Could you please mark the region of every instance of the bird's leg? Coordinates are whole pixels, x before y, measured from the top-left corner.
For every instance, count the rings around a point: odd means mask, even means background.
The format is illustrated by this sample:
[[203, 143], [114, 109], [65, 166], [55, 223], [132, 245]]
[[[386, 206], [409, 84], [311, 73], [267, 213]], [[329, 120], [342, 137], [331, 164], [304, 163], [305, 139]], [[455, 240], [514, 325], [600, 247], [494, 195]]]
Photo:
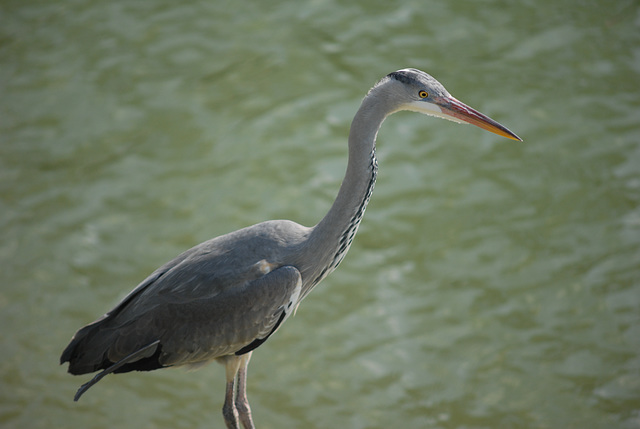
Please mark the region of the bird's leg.
[[227, 383], [226, 390], [225, 401], [223, 407], [223, 416], [225, 420], [226, 425], [228, 429], [239, 429], [237, 417], [237, 411], [235, 407], [233, 397], [234, 397], [235, 383], [235, 379]]
[[238, 412], [240, 421], [245, 429], [255, 429], [252, 419], [251, 411], [246, 392], [247, 370], [249, 361], [251, 357], [252, 351], [241, 356], [241, 361], [238, 372], [236, 377], [237, 381], [237, 389], [235, 402], [235, 406]]
[[238, 420], [238, 413], [235, 404], [235, 395], [237, 375], [239, 367], [241, 362], [241, 358], [236, 356], [231, 355], [224, 358], [224, 362], [226, 371], [226, 390], [225, 399], [223, 407], [223, 416], [228, 429], [239, 429]]

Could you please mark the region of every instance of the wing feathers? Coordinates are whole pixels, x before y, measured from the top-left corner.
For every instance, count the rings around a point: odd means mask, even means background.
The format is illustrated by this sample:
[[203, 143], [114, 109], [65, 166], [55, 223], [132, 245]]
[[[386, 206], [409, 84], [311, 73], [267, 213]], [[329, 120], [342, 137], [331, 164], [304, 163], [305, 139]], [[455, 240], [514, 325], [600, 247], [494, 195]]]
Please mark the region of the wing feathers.
[[[146, 370], [166, 366], [193, 364], [236, 352], [253, 343], [253, 349], [266, 340], [293, 311], [298, 301], [302, 282], [300, 272], [294, 267], [288, 266], [272, 269], [275, 265], [262, 263], [235, 277], [235, 285], [229, 277], [208, 276], [214, 280], [206, 286], [205, 275], [196, 273], [190, 284], [180, 288], [172, 287], [171, 283], [182, 276], [174, 277], [171, 270], [156, 277], [146, 287], [126, 297], [124, 301], [104, 317], [80, 330], [63, 353], [61, 361], [70, 361], [69, 371], [75, 374], [85, 373], [107, 368], [117, 362], [127, 359], [127, 365], [118, 372], [137, 369]], [[160, 345], [156, 366], [151, 367], [145, 364], [138, 369], [129, 355], [158, 340]], [[193, 264], [190, 269], [193, 276]]]

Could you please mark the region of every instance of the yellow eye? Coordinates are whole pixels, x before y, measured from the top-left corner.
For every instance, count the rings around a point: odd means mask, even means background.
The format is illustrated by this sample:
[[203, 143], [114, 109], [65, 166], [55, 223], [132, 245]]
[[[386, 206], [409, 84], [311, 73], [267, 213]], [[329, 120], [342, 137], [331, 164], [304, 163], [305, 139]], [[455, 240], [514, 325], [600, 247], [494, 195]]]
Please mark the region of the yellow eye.
[[419, 97], [422, 98], [426, 98], [428, 97], [428, 93], [426, 91], [422, 90], [419, 93]]

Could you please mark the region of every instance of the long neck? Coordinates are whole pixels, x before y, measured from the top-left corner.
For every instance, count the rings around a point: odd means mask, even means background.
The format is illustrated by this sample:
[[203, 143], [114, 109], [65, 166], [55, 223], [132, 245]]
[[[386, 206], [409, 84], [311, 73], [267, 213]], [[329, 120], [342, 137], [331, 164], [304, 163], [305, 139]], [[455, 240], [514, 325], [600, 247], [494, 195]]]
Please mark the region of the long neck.
[[364, 100], [351, 125], [348, 144], [349, 154], [347, 169], [337, 197], [329, 211], [321, 221], [314, 227], [309, 240], [310, 247], [318, 264], [319, 272], [311, 273], [309, 289], [316, 284], [337, 267], [346, 254], [351, 244], [370, 198], [375, 184], [377, 169], [377, 161], [375, 157], [375, 143], [377, 132], [389, 111], [380, 108], [380, 103], [376, 103], [370, 93]]

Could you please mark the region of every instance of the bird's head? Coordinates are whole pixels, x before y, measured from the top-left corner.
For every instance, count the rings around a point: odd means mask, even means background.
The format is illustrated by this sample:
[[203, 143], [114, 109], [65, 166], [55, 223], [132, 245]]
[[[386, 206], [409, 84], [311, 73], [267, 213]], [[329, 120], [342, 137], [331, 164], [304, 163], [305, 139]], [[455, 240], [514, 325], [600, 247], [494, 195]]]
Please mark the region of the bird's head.
[[386, 89], [390, 89], [389, 93], [393, 93], [397, 105], [395, 110], [408, 110], [446, 119], [459, 123], [469, 123], [499, 135], [515, 140], [522, 140], [513, 132], [487, 116], [461, 102], [454, 97], [434, 78], [425, 72], [415, 69], [403, 69], [389, 74], [371, 90], [381, 89], [387, 93]]

